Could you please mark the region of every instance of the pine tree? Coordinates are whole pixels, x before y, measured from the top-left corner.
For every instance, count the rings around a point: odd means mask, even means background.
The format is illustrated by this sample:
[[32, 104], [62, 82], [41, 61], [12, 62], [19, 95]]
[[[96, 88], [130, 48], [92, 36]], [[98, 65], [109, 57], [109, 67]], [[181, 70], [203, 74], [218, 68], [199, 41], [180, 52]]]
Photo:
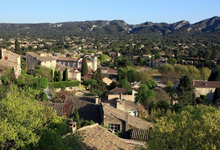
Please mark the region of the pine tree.
[[17, 38], [16, 37], [15, 44], [15, 53], [16, 53], [20, 55], [21, 55], [21, 52], [20, 45]]
[[68, 81], [68, 69], [66, 67], [63, 73], [63, 81]]
[[85, 58], [83, 58], [82, 63], [81, 71], [81, 75], [84, 76], [88, 73], [88, 68], [87, 63]]

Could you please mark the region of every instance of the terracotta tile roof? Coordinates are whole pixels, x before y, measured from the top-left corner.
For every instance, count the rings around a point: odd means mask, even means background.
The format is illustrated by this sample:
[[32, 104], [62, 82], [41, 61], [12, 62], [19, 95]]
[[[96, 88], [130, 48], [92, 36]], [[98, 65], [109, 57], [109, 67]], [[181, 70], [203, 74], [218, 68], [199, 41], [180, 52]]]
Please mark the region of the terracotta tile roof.
[[142, 129], [150, 129], [148, 128], [152, 127], [151, 123], [148, 122], [137, 117], [135, 117], [124, 112], [125, 111], [119, 110], [113, 107], [108, 105], [109, 104], [104, 104], [102, 103], [104, 115], [115, 117], [126, 122], [130, 125], [135, 128]]
[[109, 91], [109, 93], [119, 94], [124, 93], [128, 92], [127, 91], [127, 89], [117, 87]]
[[220, 87], [220, 81], [193, 81], [193, 87], [198, 88], [216, 88]]
[[116, 69], [110, 69], [109, 67], [107, 74], [111, 74], [116, 75], [118, 74], [118, 70]]
[[75, 58], [61, 57], [59, 57], [58, 56], [57, 61], [69, 61], [76, 62], [80, 59], [75, 57]]
[[93, 124], [93, 125], [86, 126], [79, 129], [78, 130], [78, 131], [83, 138], [84, 139], [83, 142], [84, 145], [83, 150], [93, 149], [94, 150], [133, 150], [137, 147], [128, 144], [128, 143], [118, 137], [114, 134], [110, 132], [105, 128], [104, 128], [97, 124]]

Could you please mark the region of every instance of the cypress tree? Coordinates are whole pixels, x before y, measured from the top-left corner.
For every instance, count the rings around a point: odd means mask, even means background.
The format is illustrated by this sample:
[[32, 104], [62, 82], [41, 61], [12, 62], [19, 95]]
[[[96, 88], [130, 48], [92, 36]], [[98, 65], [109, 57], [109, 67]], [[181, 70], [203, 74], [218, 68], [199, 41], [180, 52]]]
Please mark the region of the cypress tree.
[[84, 76], [88, 73], [88, 68], [87, 63], [85, 58], [83, 58], [82, 62], [81, 71], [81, 75]]
[[57, 82], [58, 80], [57, 75], [58, 77], [58, 73], [56, 69], [54, 71], [54, 75], [53, 79], [54, 77], [54, 82]]
[[61, 81], [61, 73], [62, 72], [58, 71], [58, 81]]
[[15, 53], [16, 53], [20, 55], [21, 55], [21, 52], [20, 45], [17, 38], [16, 37], [15, 44]]
[[53, 82], [53, 70], [51, 68], [50, 72], [51, 78], [51, 82]]
[[78, 108], [76, 104], [75, 109], [75, 114], [74, 112], [75, 117], [75, 121], [77, 122], [77, 129], [81, 127], [80, 122], [80, 115], [79, 117]]
[[68, 81], [68, 69], [66, 67], [63, 73], [63, 81]]

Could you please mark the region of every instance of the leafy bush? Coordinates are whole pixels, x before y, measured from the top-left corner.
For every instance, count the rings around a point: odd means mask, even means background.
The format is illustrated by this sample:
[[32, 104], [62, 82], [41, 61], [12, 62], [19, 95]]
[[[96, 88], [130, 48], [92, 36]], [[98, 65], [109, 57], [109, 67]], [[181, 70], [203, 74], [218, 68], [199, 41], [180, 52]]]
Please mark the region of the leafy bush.
[[61, 81], [59, 82], [55, 82], [49, 83], [49, 85], [54, 87], [55, 88], [59, 88], [70, 87], [79, 86], [80, 82], [81, 81]]

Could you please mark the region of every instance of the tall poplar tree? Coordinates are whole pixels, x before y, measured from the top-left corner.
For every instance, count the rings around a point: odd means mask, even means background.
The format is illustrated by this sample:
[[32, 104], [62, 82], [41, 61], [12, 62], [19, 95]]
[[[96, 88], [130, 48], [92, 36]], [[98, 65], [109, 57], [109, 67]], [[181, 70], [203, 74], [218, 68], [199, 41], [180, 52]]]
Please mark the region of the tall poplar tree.
[[81, 75], [84, 76], [88, 73], [88, 68], [87, 63], [85, 58], [83, 58], [82, 62], [81, 71]]

